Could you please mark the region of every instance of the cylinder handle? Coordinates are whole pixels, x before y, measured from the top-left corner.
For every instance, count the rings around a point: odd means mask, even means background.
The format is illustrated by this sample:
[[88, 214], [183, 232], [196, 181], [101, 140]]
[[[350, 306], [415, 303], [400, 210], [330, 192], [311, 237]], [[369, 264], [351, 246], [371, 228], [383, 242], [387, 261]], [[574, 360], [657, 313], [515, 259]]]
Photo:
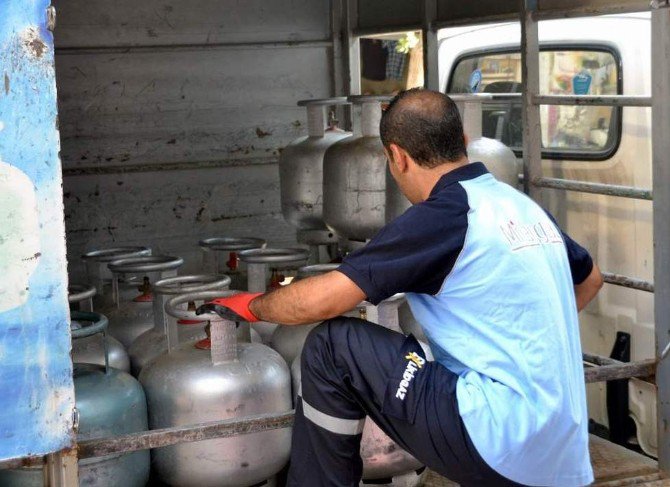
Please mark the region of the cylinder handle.
[[178, 295], [169, 299], [165, 305], [165, 312], [171, 316], [180, 319], [201, 320], [199, 321], [207, 320], [209, 315], [197, 315], [195, 310], [184, 309], [181, 305], [182, 305], [191, 301], [209, 301], [218, 298], [232, 296], [240, 293], [240, 291], [220, 291], [211, 290], [207, 291], [204, 291]]
[[180, 267], [185, 261], [180, 257], [161, 255], [156, 256], [143, 256], [126, 258], [112, 261], [108, 265], [109, 269], [114, 273], [152, 272], [156, 272], [174, 270]]
[[83, 254], [81, 258], [85, 261], [106, 262], [110, 262], [115, 260], [139, 256], [147, 256], [151, 255], [151, 248], [140, 246], [125, 246], [123, 247], [118, 247], [94, 250]]
[[231, 282], [231, 278], [225, 275], [221, 275], [200, 274], [198, 275], [186, 275], [163, 279], [156, 282], [153, 286], [153, 293], [171, 295], [177, 295], [212, 290], [227, 290]]
[[244, 237], [214, 237], [200, 240], [198, 245], [203, 249], [215, 251], [238, 251], [265, 247], [266, 241], [260, 238]]
[[71, 314], [71, 319], [78, 322], [91, 322], [91, 324], [80, 328], [71, 330], [71, 334], [73, 339], [85, 338], [103, 332], [107, 329], [108, 323], [107, 317], [101, 314], [92, 312], [73, 311]]
[[353, 104], [381, 103], [386, 103], [390, 102], [393, 98], [393, 96], [387, 95], [352, 95], [346, 99]]
[[297, 105], [301, 107], [318, 106], [327, 106], [346, 105], [350, 103], [346, 97], [330, 97], [332, 98], [311, 99], [307, 99], [298, 101]]
[[68, 287], [68, 302], [73, 303], [80, 302], [93, 297], [96, 295], [97, 291], [95, 287], [89, 284], [70, 284]]
[[309, 257], [309, 251], [301, 248], [266, 248], [262, 249], [254, 249], [242, 251], [239, 255], [240, 260], [249, 264], [288, 264], [296, 262], [306, 261]]
[[313, 276], [320, 275], [330, 272], [337, 269], [341, 265], [336, 263], [327, 263], [325, 264], [317, 264], [305, 266], [299, 268], [297, 274], [297, 279], [302, 279]]

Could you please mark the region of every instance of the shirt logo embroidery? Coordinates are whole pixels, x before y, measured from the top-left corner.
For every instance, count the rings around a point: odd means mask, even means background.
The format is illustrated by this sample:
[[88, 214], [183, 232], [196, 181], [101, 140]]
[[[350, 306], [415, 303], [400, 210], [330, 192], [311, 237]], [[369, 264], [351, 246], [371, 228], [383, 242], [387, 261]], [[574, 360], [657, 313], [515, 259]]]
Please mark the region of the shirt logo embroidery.
[[415, 352], [411, 352], [404, 357], [409, 361], [403, 374], [403, 378], [399, 384], [395, 397], [401, 400], [404, 400], [410, 383], [414, 378], [417, 371], [422, 368], [426, 361]]
[[503, 235], [511, 247], [512, 251], [516, 251], [524, 248], [548, 244], [562, 244], [563, 242], [561, 235], [552, 224], [545, 222], [538, 222], [534, 224], [519, 224], [511, 220], [505, 224], [500, 226]]

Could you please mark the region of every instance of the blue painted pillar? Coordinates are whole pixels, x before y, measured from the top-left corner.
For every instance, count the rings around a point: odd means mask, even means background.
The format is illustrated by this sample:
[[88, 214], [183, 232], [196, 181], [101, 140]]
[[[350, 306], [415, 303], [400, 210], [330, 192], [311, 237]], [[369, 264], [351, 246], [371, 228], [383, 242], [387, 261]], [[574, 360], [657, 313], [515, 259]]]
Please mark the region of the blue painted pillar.
[[47, 27], [47, 9], [51, 0], [0, 0], [0, 460], [55, 452], [71, 445], [73, 441], [72, 416], [74, 401], [70, 344], [62, 187], [54, 64], [53, 36]]

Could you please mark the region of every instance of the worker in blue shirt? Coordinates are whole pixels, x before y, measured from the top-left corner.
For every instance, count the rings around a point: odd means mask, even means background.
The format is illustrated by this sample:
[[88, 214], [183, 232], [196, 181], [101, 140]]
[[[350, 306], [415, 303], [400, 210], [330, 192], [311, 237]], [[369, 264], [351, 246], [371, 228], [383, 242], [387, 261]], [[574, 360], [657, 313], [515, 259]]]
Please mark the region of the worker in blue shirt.
[[[453, 100], [438, 92], [416, 89], [401, 93], [390, 103], [381, 120], [381, 137], [394, 179], [413, 206], [381, 230], [365, 247], [348, 255], [336, 271], [300, 281], [264, 295], [244, 294], [213, 301], [220, 314], [238, 319], [297, 325], [326, 320], [309, 334], [302, 353], [302, 388], [296, 411], [288, 485], [310, 487], [357, 486], [363, 473], [359, 451], [363, 421], [367, 415], [388, 435], [429, 468], [465, 486], [584, 486], [594, 481], [589, 457], [584, 376], [577, 313], [593, 299], [602, 285], [602, 276], [586, 250], [561, 231], [548, 213], [521, 192], [495, 179], [481, 162], [469, 162], [460, 118]], [[398, 293], [405, 293], [413, 313], [424, 331], [436, 361], [428, 362], [417, 340], [362, 320], [337, 317], [366, 299], [375, 304]]]

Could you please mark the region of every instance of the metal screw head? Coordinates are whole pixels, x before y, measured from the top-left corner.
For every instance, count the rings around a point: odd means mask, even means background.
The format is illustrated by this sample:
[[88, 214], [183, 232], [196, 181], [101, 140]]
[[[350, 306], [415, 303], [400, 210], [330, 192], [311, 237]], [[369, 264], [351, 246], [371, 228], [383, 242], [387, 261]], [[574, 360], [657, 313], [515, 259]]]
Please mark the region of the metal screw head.
[[54, 6], [49, 6], [46, 10], [46, 15], [47, 19], [46, 23], [48, 30], [52, 32], [55, 30], [56, 24], [56, 10]]
[[75, 407], [72, 412], [73, 424], [73, 430], [76, 434], [78, 432], [80, 423], [80, 414], [77, 408]]

